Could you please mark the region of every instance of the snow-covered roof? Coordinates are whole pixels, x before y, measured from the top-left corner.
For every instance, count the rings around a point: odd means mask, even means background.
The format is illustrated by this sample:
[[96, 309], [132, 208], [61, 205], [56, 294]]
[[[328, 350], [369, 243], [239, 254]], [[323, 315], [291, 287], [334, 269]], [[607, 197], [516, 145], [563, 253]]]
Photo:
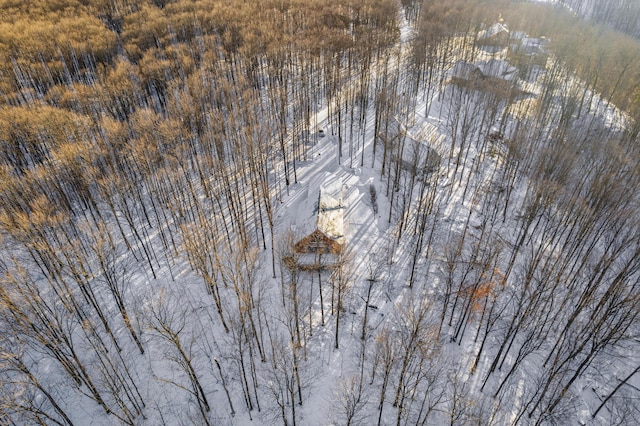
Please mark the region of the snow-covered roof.
[[[332, 195], [336, 193], [335, 189], [339, 183], [331, 173], [324, 173], [328, 178], [324, 183], [312, 185], [314, 189], [308, 187], [306, 201], [299, 204], [306, 206], [297, 210], [297, 214], [303, 214], [298, 219], [296, 229], [307, 233], [294, 246], [294, 250], [298, 255], [305, 254], [336, 254], [340, 253], [345, 242], [344, 229], [344, 204]], [[308, 207], [311, 194], [316, 191], [318, 195], [316, 208], [312, 214]], [[312, 264], [303, 259], [298, 259], [309, 267]]]
[[478, 39], [481, 40], [490, 39], [495, 37], [501, 34], [509, 35], [509, 31], [505, 25], [501, 23], [496, 23], [484, 30], [481, 30], [478, 34]]
[[544, 38], [534, 38], [526, 37], [522, 39], [520, 49], [523, 49], [525, 53], [530, 54], [541, 53], [545, 53], [546, 47], [548, 44], [548, 39]]
[[478, 67], [471, 63], [462, 60], [458, 60], [452, 67], [451, 72], [452, 77], [455, 77], [465, 79], [470, 79], [473, 75], [475, 71], [477, 73]]
[[484, 76], [488, 76], [500, 78], [508, 80], [515, 76], [517, 69], [504, 60], [490, 59], [489, 61], [483, 61], [478, 63], [478, 67]]
[[426, 121], [418, 123], [410, 128], [408, 128], [395, 116], [393, 116], [388, 125], [388, 130], [390, 134], [397, 134], [404, 138], [405, 149], [402, 150], [402, 157], [403, 163], [407, 165], [414, 164], [417, 158], [417, 165], [429, 164], [428, 172], [437, 169], [441, 156], [431, 145], [435, 144], [437, 145], [442, 137], [437, 126]]
[[344, 244], [344, 208], [341, 202], [321, 189], [319, 197], [317, 221], [316, 228], [327, 236], [340, 244]]
[[419, 122], [409, 130], [409, 133], [413, 139], [421, 141], [434, 141], [440, 138], [438, 127], [426, 120]]

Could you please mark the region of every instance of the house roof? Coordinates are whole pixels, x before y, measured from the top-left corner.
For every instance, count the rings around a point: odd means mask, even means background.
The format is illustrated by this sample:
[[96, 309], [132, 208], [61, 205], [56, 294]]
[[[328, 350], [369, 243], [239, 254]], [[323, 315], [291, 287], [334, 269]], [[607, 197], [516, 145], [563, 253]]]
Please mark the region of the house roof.
[[482, 40], [485, 39], [490, 39], [495, 37], [501, 34], [509, 35], [509, 31], [505, 25], [501, 23], [496, 23], [491, 26], [485, 30], [480, 31], [478, 34], [478, 39]]
[[313, 257], [307, 256], [299, 256], [305, 254], [339, 254], [342, 249], [342, 244], [335, 240], [329, 237], [319, 230], [316, 229], [311, 233], [300, 240], [294, 245], [294, 252], [298, 254], [297, 260], [299, 264], [307, 264], [316, 263], [318, 260]]
[[299, 254], [308, 253], [327, 253], [338, 254], [345, 242], [344, 215], [345, 208], [341, 199], [335, 196], [342, 193], [342, 181], [333, 173], [325, 172], [321, 179], [315, 179], [306, 185], [306, 197], [299, 203], [295, 212], [291, 212], [293, 221], [292, 228], [305, 236], [295, 244], [295, 252]]
[[488, 76], [500, 78], [507, 80], [513, 79], [516, 75], [517, 68], [510, 65], [507, 61], [503, 60], [493, 59], [493, 58], [487, 61], [482, 61], [478, 63], [478, 67], [484, 76]]
[[471, 63], [467, 62], [463, 60], [458, 60], [453, 66], [451, 70], [451, 76], [459, 78], [468, 79], [472, 78], [479, 70], [477, 66]]
[[317, 223], [316, 228], [328, 237], [340, 244], [344, 244], [344, 208], [341, 202], [322, 190], [320, 191], [318, 206]]
[[409, 128], [402, 123], [398, 117], [392, 116], [388, 124], [387, 129], [390, 135], [396, 135], [404, 140], [405, 147], [402, 151], [402, 167], [409, 171], [415, 163], [419, 168], [425, 166], [419, 170], [421, 174], [424, 172], [429, 173], [434, 172], [439, 167], [441, 156], [432, 146], [438, 144], [442, 136], [438, 130], [438, 127], [426, 121]]
[[537, 54], [546, 52], [546, 48], [548, 44], [548, 39], [544, 38], [535, 38], [525, 37], [521, 40], [521, 44], [519, 48], [523, 50], [527, 54]]

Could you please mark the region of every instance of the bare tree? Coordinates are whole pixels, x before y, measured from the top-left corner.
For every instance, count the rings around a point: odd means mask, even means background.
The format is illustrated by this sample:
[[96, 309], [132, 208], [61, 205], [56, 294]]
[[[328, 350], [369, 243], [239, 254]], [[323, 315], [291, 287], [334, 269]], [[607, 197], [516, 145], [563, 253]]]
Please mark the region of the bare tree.
[[[342, 312], [344, 299], [351, 287], [354, 273], [353, 254], [347, 246], [343, 246], [336, 259], [335, 267], [330, 278], [332, 287], [332, 312], [334, 312], [336, 317], [335, 336], [335, 348], [339, 349], [339, 336], [340, 316]], [[335, 296], [335, 312], [333, 309], [334, 294]]]
[[337, 413], [337, 418], [334, 420], [348, 426], [361, 424], [367, 420], [367, 415], [364, 411], [367, 404], [367, 396], [362, 387], [357, 376], [349, 376], [339, 381], [338, 386], [335, 392], [335, 403], [342, 409]]
[[193, 349], [196, 336], [190, 335], [186, 328], [187, 324], [187, 316], [175, 307], [175, 299], [164, 292], [160, 292], [155, 300], [151, 301], [146, 307], [146, 313], [148, 317], [148, 326], [155, 336], [165, 343], [167, 347], [165, 354], [166, 358], [177, 365], [186, 376], [188, 380], [186, 385], [172, 379], [159, 378], [187, 392], [196, 399], [202, 420], [205, 424], [210, 425], [209, 414], [211, 409], [204, 389], [202, 385], [200, 376], [196, 370]]

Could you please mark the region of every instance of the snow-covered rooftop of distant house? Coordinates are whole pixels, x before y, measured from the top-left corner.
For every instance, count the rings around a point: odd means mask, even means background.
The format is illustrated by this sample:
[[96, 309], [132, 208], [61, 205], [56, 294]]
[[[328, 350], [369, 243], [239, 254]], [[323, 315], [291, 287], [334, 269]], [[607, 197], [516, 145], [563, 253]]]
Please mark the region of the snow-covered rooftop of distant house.
[[480, 73], [484, 76], [493, 77], [509, 80], [513, 78], [516, 74], [517, 68], [510, 65], [508, 61], [496, 59], [493, 58], [486, 61], [481, 61], [476, 64], [471, 63], [461, 60], [457, 61], [452, 68], [450, 76], [465, 79], [470, 79], [474, 77], [474, 74]]
[[413, 139], [417, 140], [426, 141], [434, 141], [438, 139], [442, 136], [439, 131], [437, 126], [425, 120], [419, 122], [409, 130], [409, 133]]
[[478, 70], [478, 67], [473, 64], [463, 60], [458, 60], [453, 66], [451, 70], [451, 76], [459, 78], [468, 79], [472, 77], [474, 72]]
[[502, 33], [509, 34], [509, 31], [505, 24], [501, 23], [495, 23], [485, 30], [481, 30], [478, 34], [478, 39], [481, 40], [485, 39], [489, 39], [498, 35]]
[[508, 80], [512, 79], [516, 74], [517, 69], [509, 64], [506, 60], [492, 59], [486, 61], [482, 61], [477, 64], [477, 66], [483, 74], [483, 75], [487, 76], [500, 78]]
[[544, 53], [545, 49], [548, 44], [549, 40], [543, 37], [539, 38], [524, 37], [521, 41], [520, 49], [523, 49], [525, 53], [530, 54], [540, 53]]
[[421, 165], [425, 165], [427, 171], [432, 171], [437, 168], [442, 154], [436, 151], [433, 146], [438, 146], [443, 136], [438, 127], [426, 120], [418, 121], [413, 127], [407, 128], [395, 115], [389, 123], [388, 130], [391, 137], [393, 137], [395, 133], [404, 137], [404, 148], [402, 151], [402, 159], [407, 165], [412, 164]]

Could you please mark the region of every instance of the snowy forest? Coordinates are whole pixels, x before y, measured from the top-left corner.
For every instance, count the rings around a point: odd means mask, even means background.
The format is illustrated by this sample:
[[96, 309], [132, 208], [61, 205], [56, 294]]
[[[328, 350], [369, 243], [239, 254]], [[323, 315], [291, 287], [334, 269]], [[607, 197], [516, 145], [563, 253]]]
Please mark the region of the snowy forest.
[[640, 425], [640, 136], [640, 7], [635, 0], [549, 1], [485, 0], [0, 0], [0, 425], [588, 425]]

